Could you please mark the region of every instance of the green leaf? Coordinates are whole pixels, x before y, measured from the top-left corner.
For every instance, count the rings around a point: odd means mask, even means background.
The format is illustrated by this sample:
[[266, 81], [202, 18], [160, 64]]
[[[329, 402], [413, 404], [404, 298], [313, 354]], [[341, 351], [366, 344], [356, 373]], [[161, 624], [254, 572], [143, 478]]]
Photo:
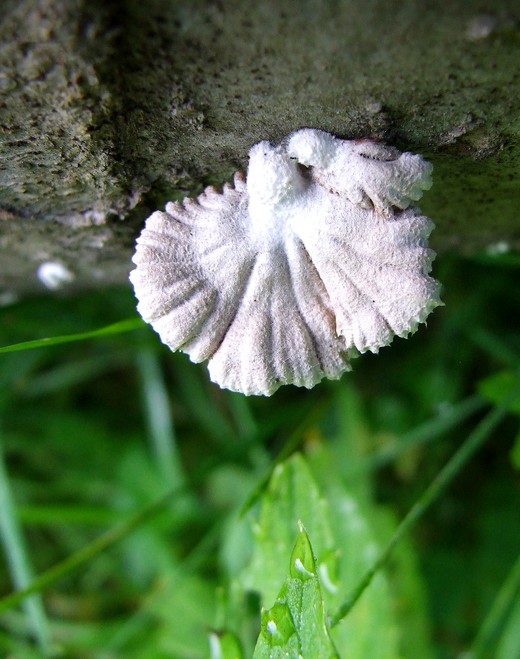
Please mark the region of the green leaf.
[[471, 649], [471, 655], [477, 659], [483, 659], [490, 655], [492, 648], [494, 657], [498, 659], [511, 659], [520, 657], [520, 600], [517, 596], [520, 592], [520, 557], [518, 557], [497, 594], [489, 612], [483, 622]]
[[[479, 392], [493, 404], [501, 404], [509, 397], [518, 386], [519, 382], [519, 378], [516, 372], [509, 370], [503, 370], [486, 378], [480, 382], [478, 386]], [[518, 397], [510, 404], [510, 411], [520, 415], [520, 397]]]
[[[293, 555], [286, 589], [295, 589], [295, 594], [306, 589], [311, 590], [319, 577], [321, 596], [328, 612], [335, 610], [342, 602], [377, 555], [379, 548], [363, 507], [348, 493], [340, 480], [335, 478], [329, 464], [325, 470], [327, 475], [317, 483], [305, 459], [300, 454], [296, 454], [276, 467], [268, 486], [261, 499], [262, 503], [259, 520], [253, 527], [255, 546], [252, 560], [240, 576], [243, 590], [259, 592], [263, 607], [270, 607], [274, 601], [283, 602], [288, 606], [287, 595], [282, 598], [279, 592], [280, 585], [287, 577], [287, 557]], [[395, 659], [400, 656], [397, 631], [398, 627], [388, 580], [381, 571], [346, 620], [332, 630], [331, 637], [339, 652], [351, 659], [365, 659], [372, 656], [382, 659]], [[292, 531], [300, 519], [312, 540], [312, 551], [306, 544], [301, 534], [293, 554], [294, 538]], [[264, 613], [263, 624], [264, 636], [269, 620]], [[276, 615], [281, 616], [284, 610], [279, 608]], [[292, 616], [293, 625], [297, 628], [297, 620]], [[287, 644], [297, 642], [291, 637]], [[296, 643], [294, 651], [297, 657], [298, 647]], [[316, 579], [311, 578], [308, 574], [316, 574]]]
[[510, 452], [510, 457], [512, 465], [517, 469], [520, 470], [520, 431], [516, 434], [513, 446]]
[[275, 600], [286, 575], [287, 560], [294, 545], [294, 530], [300, 520], [313, 540], [317, 556], [322, 557], [334, 549], [334, 541], [327, 508], [327, 502], [321, 497], [317, 486], [305, 461], [301, 455], [297, 454], [275, 467], [267, 489], [261, 498], [262, 506], [258, 524], [253, 526], [255, 549], [251, 563], [241, 576], [245, 589], [260, 592], [263, 606], [268, 605]]
[[304, 529], [303, 524], [299, 521], [299, 528], [300, 532], [291, 556], [290, 567], [290, 573], [291, 577], [305, 581], [316, 576], [316, 565], [309, 539]]
[[[116, 656], [149, 659], [176, 657], [195, 659], [208, 656], [208, 642], [207, 629], [208, 621], [214, 619], [214, 589], [208, 581], [195, 574], [190, 574], [185, 565], [173, 566], [169, 574], [163, 573], [163, 581], [151, 595], [138, 614], [153, 621], [152, 638], [143, 638], [140, 645], [130, 638], [120, 647], [113, 647], [111, 656]], [[240, 655], [223, 655], [222, 659], [240, 659]]]
[[244, 655], [240, 643], [234, 634], [227, 632], [219, 633], [213, 631], [210, 635], [210, 659], [242, 659]]
[[300, 644], [297, 635], [297, 631], [292, 617], [291, 610], [285, 599], [287, 595], [287, 585], [284, 585], [280, 592], [279, 599], [270, 610], [262, 610], [262, 629], [254, 656], [263, 656], [263, 651], [267, 648], [269, 656], [274, 648], [278, 647], [282, 650], [296, 649], [299, 653], [300, 649]]
[[261, 632], [254, 653], [254, 659], [267, 659], [281, 657], [307, 658], [318, 657], [339, 657], [331, 639], [326, 621], [325, 606], [321, 591], [317, 568], [309, 538], [300, 521], [298, 537], [290, 558], [289, 575], [281, 589], [276, 602], [270, 610], [262, 612]]
[[518, 659], [520, 655], [520, 600], [518, 598], [510, 615], [507, 623], [500, 637], [497, 641], [496, 650], [496, 659]]

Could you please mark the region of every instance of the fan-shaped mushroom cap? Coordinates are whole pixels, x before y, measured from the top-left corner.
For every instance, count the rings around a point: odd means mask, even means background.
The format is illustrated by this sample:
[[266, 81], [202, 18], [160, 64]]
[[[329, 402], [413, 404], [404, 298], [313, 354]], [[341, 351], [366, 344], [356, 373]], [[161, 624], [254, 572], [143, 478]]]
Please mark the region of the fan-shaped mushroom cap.
[[432, 184], [431, 173], [433, 167], [420, 156], [405, 152], [401, 153], [396, 149], [371, 140], [346, 141], [338, 139], [323, 131], [311, 129], [302, 129], [293, 134], [288, 143], [288, 154], [302, 164], [311, 167], [316, 181], [331, 191], [343, 195], [354, 204], [366, 208], [375, 208], [379, 213], [390, 214], [393, 207], [404, 209], [422, 196], [424, 190], [429, 189]]
[[235, 175], [234, 187], [225, 184], [222, 194], [209, 187], [198, 199], [166, 204], [166, 212], [156, 212], [149, 217], [139, 239], [133, 260], [137, 267], [130, 275], [139, 302], [138, 310], [172, 350], [183, 350], [196, 362], [208, 360], [210, 375], [220, 386], [247, 394], [271, 395], [284, 383], [311, 388], [324, 377], [335, 379], [350, 368], [350, 358], [360, 352], [373, 351], [390, 343], [394, 335], [405, 336], [416, 328], [440, 302], [438, 283], [428, 275], [434, 255], [426, 245], [433, 223], [413, 208], [406, 209], [431, 183], [431, 166], [420, 157], [370, 142], [348, 142], [318, 130], [303, 129], [289, 137], [287, 148], [262, 142], [251, 148], [247, 184], [241, 174]]

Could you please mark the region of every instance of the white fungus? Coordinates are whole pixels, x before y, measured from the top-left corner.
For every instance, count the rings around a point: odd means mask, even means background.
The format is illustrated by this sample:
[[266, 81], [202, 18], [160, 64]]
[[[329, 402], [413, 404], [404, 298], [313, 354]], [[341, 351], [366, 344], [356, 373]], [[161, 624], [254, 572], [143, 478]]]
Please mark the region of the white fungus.
[[41, 264], [37, 270], [37, 277], [45, 287], [51, 290], [58, 290], [62, 288], [73, 281], [75, 278], [72, 272], [65, 266], [62, 263], [49, 261]]
[[431, 184], [431, 165], [418, 156], [369, 140], [343, 141], [321, 130], [301, 129], [278, 147], [262, 141], [251, 148], [247, 178], [237, 172], [233, 186], [226, 184], [221, 194], [211, 186], [198, 198], [167, 204], [165, 212], [157, 211], [150, 216], [138, 240], [131, 279], [139, 302], [138, 310], [171, 349], [185, 351], [195, 363], [207, 360], [211, 379], [222, 387], [250, 395], [270, 395], [286, 383], [311, 388], [325, 377], [335, 379], [350, 368], [351, 357], [367, 351], [376, 352], [395, 337], [412, 333], [440, 303], [438, 283], [428, 275], [434, 255], [426, 243], [434, 224], [411, 205]]

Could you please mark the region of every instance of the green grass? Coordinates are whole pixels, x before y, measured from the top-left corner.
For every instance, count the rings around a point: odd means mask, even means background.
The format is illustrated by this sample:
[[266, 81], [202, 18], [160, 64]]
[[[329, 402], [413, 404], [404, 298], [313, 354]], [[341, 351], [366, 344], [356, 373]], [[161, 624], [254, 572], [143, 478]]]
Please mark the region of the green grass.
[[4, 557], [0, 561], [0, 656], [182, 658], [215, 657], [339, 656], [351, 659], [446, 659], [465, 653], [474, 659], [518, 659], [520, 643], [520, 317], [519, 260], [505, 258], [443, 259], [435, 264], [445, 303], [410, 340], [397, 340], [377, 356], [363, 355], [339, 382], [325, 382], [310, 391], [285, 386], [271, 398], [249, 398], [221, 390], [209, 382], [205, 367], [191, 364], [185, 355], [170, 353], [137, 317], [130, 287], [71, 298], [36, 298], [0, 310], [0, 531]]

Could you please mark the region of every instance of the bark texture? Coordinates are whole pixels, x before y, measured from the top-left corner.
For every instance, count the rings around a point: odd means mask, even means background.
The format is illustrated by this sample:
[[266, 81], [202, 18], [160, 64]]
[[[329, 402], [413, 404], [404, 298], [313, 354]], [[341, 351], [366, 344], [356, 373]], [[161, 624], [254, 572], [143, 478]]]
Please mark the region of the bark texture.
[[276, 142], [300, 127], [318, 127], [345, 138], [376, 137], [405, 150], [421, 153], [434, 163], [434, 186], [420, 206], [438, 224], [431, 243], [438, 251], [506, 250], [520, 247], [520, 10], [517, 0], [462, 0], [442, 3], [430, 0], [181, 0], [113, 1], [3, 0], [0, 33], [0, 303], [46, 288], [36, 274], [41, 263], [61, 263], [71, 275], [66, 291], [127, 281], [134, 240], [146, 216], [169, 200], [199, 193], [208, 184], [220, 186], [246, 165], [248, 149], [262, 138]]

